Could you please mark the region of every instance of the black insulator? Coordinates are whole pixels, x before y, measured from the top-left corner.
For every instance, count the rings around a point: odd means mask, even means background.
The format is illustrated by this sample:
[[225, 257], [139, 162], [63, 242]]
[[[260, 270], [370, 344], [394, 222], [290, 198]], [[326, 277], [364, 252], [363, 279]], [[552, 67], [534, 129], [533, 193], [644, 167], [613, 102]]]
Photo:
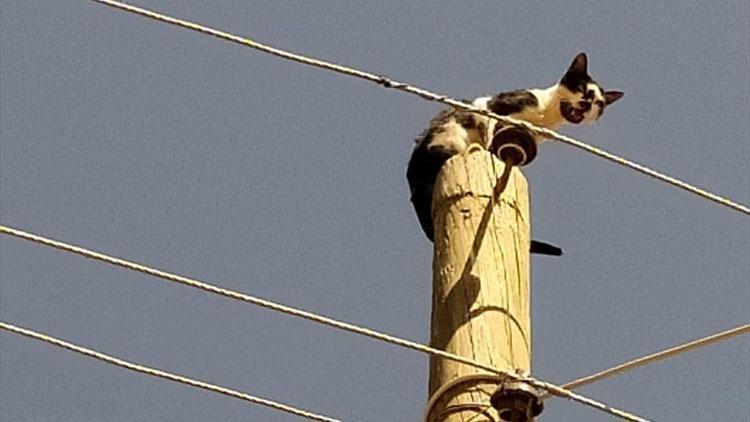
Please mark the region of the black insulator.
[[537, 146], [533, 136], [528, 130], [514, 126], [505, 126], [496, 131], [490, 146], [490, 151], [497, 156], [504, 162], [514, 166], [523, 166], [533, 161], [537, 154]]
[[520, 382], [508, 382], [500, 386], [493, 394], [490, 400], [491, 404], [497, 411], [502, 421], [513, 422], [532, 422], [534, 418], [542, 412], [544, 406], [539, 394], [535, 389], [526, 383]]

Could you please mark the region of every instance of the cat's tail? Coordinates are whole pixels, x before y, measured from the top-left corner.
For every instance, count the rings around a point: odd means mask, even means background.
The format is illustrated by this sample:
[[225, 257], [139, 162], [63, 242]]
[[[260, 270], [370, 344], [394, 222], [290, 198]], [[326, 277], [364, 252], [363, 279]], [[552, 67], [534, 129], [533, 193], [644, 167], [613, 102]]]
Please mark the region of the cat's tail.
[[534, 240], [531, 240], [530, 251], [532, 253], [555, 256], [561, 256], [563, 253], [562, 249], [556, 246], [547, 243]]

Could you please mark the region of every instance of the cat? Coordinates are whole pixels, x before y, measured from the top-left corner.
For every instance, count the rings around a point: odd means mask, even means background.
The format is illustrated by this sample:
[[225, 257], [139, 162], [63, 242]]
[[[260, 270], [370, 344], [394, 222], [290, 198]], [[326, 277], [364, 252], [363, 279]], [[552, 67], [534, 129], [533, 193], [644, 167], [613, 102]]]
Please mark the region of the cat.
[[[606, 91], [589, 76], [587, 55], [579, 52], [560, 81], [547, 89], [524, 89], [501, 93], [491, 97], [481, 97], [469, 102], [475, 106], [498, 114], [526, 121], [535, 125], [554, 130], [566, 123], [575, 124], [590, 124], [596, 122], [602, 115], [605, 109], [625, 95], [620, 91]], [[429, 240], [434, 242], [434, 229], [432, 219], [432, 197], [435, 180], [443, 164], [452, 156], [464, 152], [470, 144], [476, 143], [487, 149], [493, 135], [502, 125], [494, 119], [458, 109], [446, 109], [438, 114], [416, 140], [416, 146], [409, 161], [406, 175], [411, 192], [411, 200], [422, 228]], [[563, 251], [555, 246], [532, 240], [531, 253], [561, 256]], [[534, 135], [535, 143], [545, 142], [544, 136]]]

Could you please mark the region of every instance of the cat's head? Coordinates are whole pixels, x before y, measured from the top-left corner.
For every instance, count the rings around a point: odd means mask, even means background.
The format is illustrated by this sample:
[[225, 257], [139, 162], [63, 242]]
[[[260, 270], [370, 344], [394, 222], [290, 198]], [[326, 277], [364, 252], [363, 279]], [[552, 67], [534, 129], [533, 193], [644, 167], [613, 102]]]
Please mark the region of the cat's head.
[[558, 85], [558, 92], [560, 100], [560, 111], [563, 117], [569, 122], [575, 124], [595, 122], [602, 114], [605, 108], [621, 98], [625, 93], [618, 91], [606, 91], [589, 76], [587, 68], [587, 57], [585, 53], [578, 53]]

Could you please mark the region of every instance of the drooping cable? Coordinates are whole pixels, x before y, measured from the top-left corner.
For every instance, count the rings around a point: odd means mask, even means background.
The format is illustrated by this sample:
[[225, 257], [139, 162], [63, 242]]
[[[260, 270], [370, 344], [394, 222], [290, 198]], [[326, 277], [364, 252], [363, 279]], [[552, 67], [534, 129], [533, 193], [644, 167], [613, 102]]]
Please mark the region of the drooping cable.
[[400, 82], [385, 76], [314, 58], [273, 47], [248, 38], [235, 35], [192, 22], [166, 15], [147, 9], [112, 0], [92, 0], [92, 1], [159, 21], [213, 36], [289, 60], [374, 82], [382, 86], [413, 94], [430, 101], [440, 102], [455, 108], [479, 114], [506, 124], [518, 126], [547, 138], [556, 140], [617, 164], [626, 167], [663, 182], [687, 191], [706, 199], [746, 214], [750, 216], [750, 208], [730, 199], [713, 193], [699, 187], [586, 143], [552, 130], [536, 126], [528, 122], [496, 114], [461, 101], [406, 83]]
[[339, 420], [271, 400], [251, 395], [228, 388], [158, 369], [138, 364], [80, 346], [43, 333], [3, 322], [0, 322], [0, 329], [38, 340], [120, 367], [144, 374], [199, 388], [239, 399], [312, 420], [324, 422], [342, 422]]
[[209, 292], [322, 324], [428, 354], [448, 359], [529, 384], [556, 396], [569, 399], [632, 422], [643, 422], [648, 420], [550, 383], [512, 372], [500, 370], [492, 366], [467, 358], [384, 333], [274, 302], [161, 270], [155, 268], [41, 236], [29, 232], [0, 225], [0, 233], [58, 249], [110, 264]]

